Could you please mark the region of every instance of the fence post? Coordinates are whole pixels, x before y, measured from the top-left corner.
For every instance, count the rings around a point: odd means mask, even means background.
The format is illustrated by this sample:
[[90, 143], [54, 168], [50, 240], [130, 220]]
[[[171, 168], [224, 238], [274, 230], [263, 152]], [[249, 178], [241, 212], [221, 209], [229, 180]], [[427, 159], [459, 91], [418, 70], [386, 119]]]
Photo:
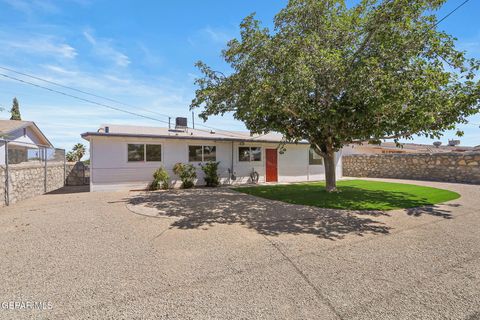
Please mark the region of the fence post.
[[5, 144], [5, 202], [6, 206], [9, 206], [9, 178], [8, 153], [8, 141], [6, 140], [4, 140]]
[[64, 161], [64, 188], [67, 184], [66, 170], [66, 154], [64, 149], [63, 151], [64, 157], [63, 161], [64, 159], [63, 163]]
[[44, 169], [44, 193], [47, 193], [47, 148], [44, 148], [44, 162], [45, 160]]

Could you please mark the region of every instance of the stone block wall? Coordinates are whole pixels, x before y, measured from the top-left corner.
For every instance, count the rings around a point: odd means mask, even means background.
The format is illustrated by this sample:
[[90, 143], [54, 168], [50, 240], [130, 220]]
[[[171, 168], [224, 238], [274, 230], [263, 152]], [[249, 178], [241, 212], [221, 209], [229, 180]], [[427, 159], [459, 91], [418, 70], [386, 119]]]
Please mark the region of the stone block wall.
[[388, 178], [408, 179], [438, 181], [463, 183], [480, 184], [480, 152], [467, 152], [465, 153], [414, 154], [386, 154], [364, 155], [351, 155], [343, 156], [343, 175], [353, 177], [365, 177]]
[[[19, 201], [43, 194], [45, 193], [45, 166], [41, 163], [23, 163], [9, 165], [8, 172], [9, 178], [8, 193], [9, 203], [13, 204]], [[65, 176], [64, 166], [63, 162], [50, 162], [47, 167], [47, 192], [49, 192], [60, 188], [64, 186]], [[0, 195], [4, 194], [0, 202], [0, 206], [5, 205], [5, 171], [3, 170], [3, 175], [0, 173]]]
[[73, 186], [89, 185], [89, 177], [90, 171], [89, 166], [81, 162], [71, 162], [66, 164], [66, 185]]

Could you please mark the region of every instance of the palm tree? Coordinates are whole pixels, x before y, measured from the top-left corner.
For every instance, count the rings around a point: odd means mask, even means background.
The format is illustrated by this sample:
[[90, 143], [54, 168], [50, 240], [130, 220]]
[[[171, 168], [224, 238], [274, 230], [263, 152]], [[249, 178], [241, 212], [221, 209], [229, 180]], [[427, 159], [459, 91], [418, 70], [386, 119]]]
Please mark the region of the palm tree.
[[72, 149], [72, 150], [75, 154], [78, 162], [79, 162], [84, 155], [86, 151], [86, 150], [85, 146], [81, 143], [76, 143]]

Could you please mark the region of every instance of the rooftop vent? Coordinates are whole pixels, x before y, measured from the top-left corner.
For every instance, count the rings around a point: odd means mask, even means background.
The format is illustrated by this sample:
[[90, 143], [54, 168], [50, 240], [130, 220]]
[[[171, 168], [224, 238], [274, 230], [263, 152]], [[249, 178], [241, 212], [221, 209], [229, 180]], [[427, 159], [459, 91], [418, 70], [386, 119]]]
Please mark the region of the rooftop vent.
[[175, 129], [186, 129], [188, 127], [187, 124], [187, 118], [185, 117], [177, 117], [175, 121]]
[[449, 140], [448, 145], [451, 146], [456, 146], [460, 145], [460, 140]]

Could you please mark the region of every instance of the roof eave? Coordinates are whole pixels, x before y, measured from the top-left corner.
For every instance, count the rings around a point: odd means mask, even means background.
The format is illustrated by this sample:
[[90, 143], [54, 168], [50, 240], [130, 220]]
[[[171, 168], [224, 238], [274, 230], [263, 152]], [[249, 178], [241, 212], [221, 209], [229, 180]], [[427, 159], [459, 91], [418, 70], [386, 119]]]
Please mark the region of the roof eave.
[[[190, 140], [201, 140], [224, 141], [240, 142], [259, 143], [271, 143], [278, 144], [283, 142], [281, 141], [276, 141], [261, 139], [245, 139], [241, 138], [219, 137], [212, 137], [190, 136], [163, 135], [145, 134], [138, 134], [116, 133], [108, 133], [90, 132], [86, 132], [81, 134], [82, 138], [90, 142], [90, 137], [94, 136], [109, 137], [114, 137], [137, 138], [156, 138], [167, 139]], [[300, 141], [298, 142], [284, 142], [290, 144], [310, 144], [305, 141]]]

